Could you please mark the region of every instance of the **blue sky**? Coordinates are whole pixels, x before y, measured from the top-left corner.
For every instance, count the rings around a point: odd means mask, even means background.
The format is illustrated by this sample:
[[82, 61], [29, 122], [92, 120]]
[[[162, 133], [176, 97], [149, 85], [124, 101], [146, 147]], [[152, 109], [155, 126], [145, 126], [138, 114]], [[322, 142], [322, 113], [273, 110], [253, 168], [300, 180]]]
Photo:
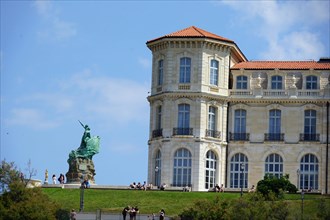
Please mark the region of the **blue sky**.
[[145, 43], [150, 40], [191, 26], [195, 26], [221, 36], [234, 40], [249, 60], [317, 60], [321, 57], [330, 57], [330, 34], [329, 1], [143, 1], [1, 1], [1, 46], [0, 50], [1, 92], [1, 135], [0, 158], [12, 161], [24, 172], [30, 159], [37, 172], [37, 179], [43, 179], [45, 168], [51, 174], [65, 174], [68, 170], [67, 158], [70, 151], [79, 147], [83, 130], [78, 120], [90, 126], [92, 135], [101, 136], [101, 152], [93, 157], [96, 170], [96, 184], [127, 185], [133, 181], [143, 181], [147, 179], [149, 116], [149, 104], [146, 98], [150, 90], [151, 70], [151, 53]]

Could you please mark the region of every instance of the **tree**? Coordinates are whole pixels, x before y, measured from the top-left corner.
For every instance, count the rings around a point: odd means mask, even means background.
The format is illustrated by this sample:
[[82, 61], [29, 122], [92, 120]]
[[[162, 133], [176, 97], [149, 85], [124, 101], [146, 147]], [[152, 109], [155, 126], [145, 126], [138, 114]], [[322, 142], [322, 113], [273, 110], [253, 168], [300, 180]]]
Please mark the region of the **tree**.
[[298, 189], [289, 180], [289, 176], [287, 173], [286, 175], [279, 178], [271, 174], [265, 174], [264, 179], [259, 181], [257, 185], [257, 191], [261, 193], [267, 198], [269, 199], [271, 193], [274, 193], [277, 198], [279, 198], [282, 196], [283, 192], [296, 193]]
[[[51, 201], [48, 196], [43, 193], [40, 188], [26, 188], [27, 181], [22, 178], [21, 173], [17, 168], [13, 162], [2, 161], [0, 171], [0, 184], [1, 188], [0, 203], [0, 219], [6, 219], [10, 220], [13, 219], [17, 220], [24, 219], [56, 219], [56, 215], [59, 211], [60, 206], [56, 203]], [[35, 172], [34, 169], [30, 169], [31, 167], [31, 163], [29, 160], [28, 166], [29, 178], [31, 178]]]

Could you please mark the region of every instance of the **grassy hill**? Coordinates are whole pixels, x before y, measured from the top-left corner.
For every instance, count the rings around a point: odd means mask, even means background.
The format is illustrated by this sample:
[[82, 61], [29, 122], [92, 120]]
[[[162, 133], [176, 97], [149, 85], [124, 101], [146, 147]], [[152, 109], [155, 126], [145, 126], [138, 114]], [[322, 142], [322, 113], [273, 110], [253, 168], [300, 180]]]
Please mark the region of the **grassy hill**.
[[[193, 206], [195, 200], [212, 199], [219, 195], [222, 198], [232, 199], [241, 197], [239, 193], [226, 193], [190, 192], [153, 191], [121, 190], [87, 189], [84, 193], [84, 211], [89, 212], [94, 212], [98, 209], [100, 209], [104, 212], [120, 213], [125, 206], [138, 206], [140, 210], [140, 213], [147, 214], [158, 212], [162, 209], [165, 209], [168, 216], [178, 216], [185, 208]], [[51, 199], [60, 203], [64, 209], [68, 210], [73, 208], [79, 211], [80, 203], [80, 189], [74, 189], [48, 188], [43, 188], [43, 190]], [[319, 195], [305, 194], [304, 199], [304, 219], [316, 219], [317, 207], [321, 198], [325, 198], [328, 205], [330, 205], [330, 197], [327, 197]], [[293, 219], [301, 214], [301, 194], [286, 194], [285, 199], [289, 202], [290, 216]]]

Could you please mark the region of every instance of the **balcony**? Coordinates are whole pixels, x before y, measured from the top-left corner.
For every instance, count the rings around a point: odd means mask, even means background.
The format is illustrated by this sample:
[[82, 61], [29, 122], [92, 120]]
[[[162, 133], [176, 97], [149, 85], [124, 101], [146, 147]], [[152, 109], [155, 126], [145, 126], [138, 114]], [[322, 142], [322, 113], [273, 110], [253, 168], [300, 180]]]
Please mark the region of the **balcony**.
[[152, 138], [161, 137], [162, 137], [162, 129], [155, 129], [157, 130], [153, 130], [152, 133]]
[[324, 90], [308, 90], [292, 89], [280, 90], [254, 89], [249, 90], [235, 89], [231, 89], [233, 90], [229, 90], [229, 96], [233, 98], [252, 98], [256, 96], [257, 95], [266, 98], [288, 98], [293, 96], [297, 98], [324, 98]]
[[233, 133], [229, 132], [229, 140], [232, 141], [249, 141], [249, 138], [250, 134], [248, 133]]
[[314, 141], [316, 142], [320, 141], [320, 134], [314, 134], [308, 133], [306, 134], [300, 134], [300, 138], [299, 141]]
[[173, 128], [173, 133], [174, 137], [176, 135], [193, 135], [193, 128]]
[[206, 129], [206, 137], [220, 138], [221, 136], [221, 132], [216, 130], [210, 130]]
[[284, 141], [284, 133], [265, 133], [264, 136], [264, 140], [267, 141]]

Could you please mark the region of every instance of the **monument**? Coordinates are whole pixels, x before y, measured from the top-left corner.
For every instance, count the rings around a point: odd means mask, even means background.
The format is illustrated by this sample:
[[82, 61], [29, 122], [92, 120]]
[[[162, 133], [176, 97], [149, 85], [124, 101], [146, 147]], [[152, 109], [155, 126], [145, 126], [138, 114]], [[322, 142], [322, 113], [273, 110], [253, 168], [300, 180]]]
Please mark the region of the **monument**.
[[94, 165], [92, 158], [95, 154], [99, 153], [99, 149], [100, 137], [98, 136], [91, 137], [90, 130], [89, 126], [82, 124], [79, 120], [79, 122], [85, 130], [82, 137], [80, 147], [76, 150], [72, 150], [69, 155], [69, 159], [67, 161], [69, 165], [69, 171], [66, 173], [67, 183], [81, 183], [82, 180], [88, 180], [92, 184], [96, 183], [94, 177], [96, 175]]

